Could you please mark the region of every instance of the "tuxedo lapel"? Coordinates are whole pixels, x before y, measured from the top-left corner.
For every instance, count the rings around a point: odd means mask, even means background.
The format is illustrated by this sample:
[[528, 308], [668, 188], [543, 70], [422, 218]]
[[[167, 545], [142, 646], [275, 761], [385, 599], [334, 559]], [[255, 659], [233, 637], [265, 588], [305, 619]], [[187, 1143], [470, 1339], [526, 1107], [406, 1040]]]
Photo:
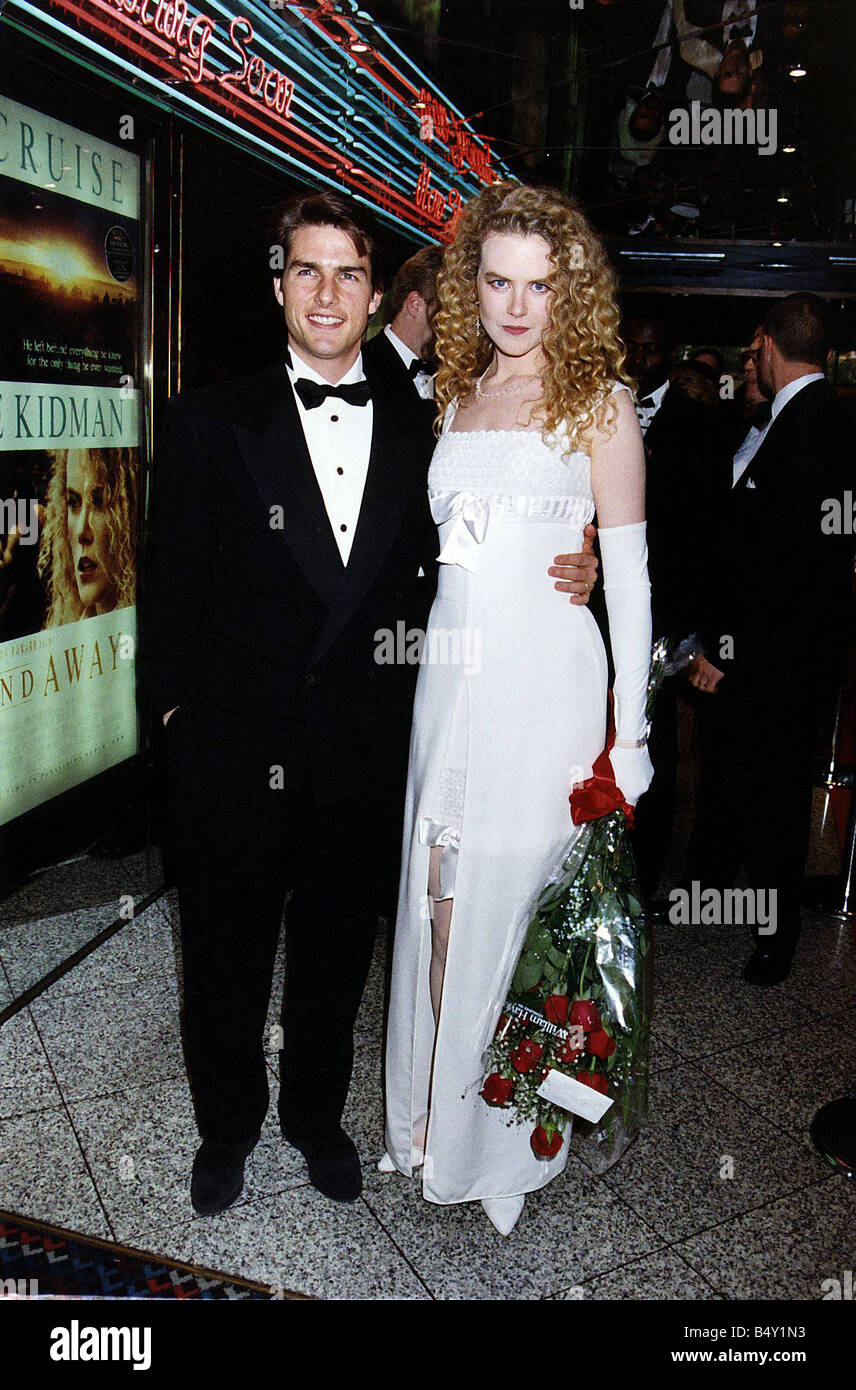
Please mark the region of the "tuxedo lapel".
[[373, 373], [377, 377], [385, 377], [389, 382], [390, 386], [407, 392], [415, 398], [420, 398], [413, 379], [399, 354], [385, 333], [381, 331], [364, 349], [363, 360], [367, 374]]
[[781, 458], [782, 442], [788, 439], [795, 417], [803, 410], [810, 409], [815, 396], [827, 390], [826, 383], [818, 380], [805, 386], [785, 404], [771, 424], [761, 444], [749, 465], [735, 485], [734, 490], [746, 489], [751, 478], [757, 490], [759, 479], [763, 482], [768, 478], [774, 479], [776, 470], [775, 460], [778, 453]]
[[234, 426], [241, 454], [268, 511], [272, 530], [279, 530], [311, 585], [332, 611], [341, 599], [345, 570], [329, 521], [308, 450], [294, 397], [283, 367], [280, 378], [272, 376], [273, 399], [266, 401], [257, 426]]
[[393, 345], [385, 334], [380, 345], [384, 352], [388, 372], [392, 380], [403, 389], [408, 389], [415, 397], [419, 396], [414, 380], [411, 376], [403, 360]]

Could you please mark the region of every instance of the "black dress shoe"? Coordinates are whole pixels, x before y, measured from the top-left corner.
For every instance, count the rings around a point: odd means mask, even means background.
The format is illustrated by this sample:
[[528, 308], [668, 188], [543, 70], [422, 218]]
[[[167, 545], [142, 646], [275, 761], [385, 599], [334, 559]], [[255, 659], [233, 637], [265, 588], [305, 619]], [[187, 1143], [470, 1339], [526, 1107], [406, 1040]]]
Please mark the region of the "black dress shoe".
[[362, 1190], [362, 1174], [357, 1150], [349, 1136], [340, 1128], [329, 1135], [319, 1139], [309, 1137], [306, 1133], [294, 1126], [281, 1121], [281, 1131], [286, 1141], [302, 1153], [307, 1165], [310, 1183], [326, 1197], [339, 1202], [354, 1202], [360, 1197]]
[[786, 979], [790, 973], [794, 948], [774, 951], [767, 947], [757, 946], [744, 967], [743, 977], [746, 982], [760, 987], [769, 987], [780, 983]]
[[243, 1189], [245, 1160], [261, 1136], [257, 1133], [249, 1139], [238, 1143], [230, 1144], [204, 1140], [194, 1159], [191, 1182], [191, 1201], [196, 1213], [206, 1216], [216, 1214], [228, 1208], [238, 1199]]

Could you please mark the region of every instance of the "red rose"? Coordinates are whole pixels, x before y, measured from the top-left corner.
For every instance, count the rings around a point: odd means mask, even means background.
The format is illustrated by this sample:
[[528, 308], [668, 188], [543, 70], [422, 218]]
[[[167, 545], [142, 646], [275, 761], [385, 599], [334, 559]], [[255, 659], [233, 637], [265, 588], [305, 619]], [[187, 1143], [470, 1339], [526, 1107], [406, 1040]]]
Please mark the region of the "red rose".
[[544, 1008], [545, 1015], [548, 1021], [557, 1025], [563, 1025], [568, 1016], [569, 1002], [567, 995], [554, 995], [553, 994], [546, 1000]]
[[591, 1000], [574, 1001], [571, 1007], [570, 1020], [572, 1025], [576, 1024], [582, 1027], [585, 1033], [594, 1032], [602, 1029], [602, 1021], [597, 1008]]
[[515, 1070], [521, 1073], [526, 1073], [531, 1071], [536, 1067], [544, 1048], [530, 1039], [523, 1039], [510, 1055], [511, 1064]]
[[508, 1106], [511, 1102], [516, 1085], [512, 1079], [503, 1077], [498, 1073], [494, 1073], [486, 1077], [481, 1093], [487, 1104], [500, 1107]]
[[592, 1054], [604, 1059], [608, 1058], [616, 1049], [616, 1042], [608, 1033], [602, 1030], [588, 1034], [586, 1042], [587, 1050]]
[[562, 1064], [566, 1065], [574, 1062], [581, 1054], [581, 1049], [572, 1047], [569, 1039], [564, 1039], [556, 1050], [555, 1055], [555, 1060]]
[[531, 1146], [536, 1156], [540, 1158], [547, 1159], [554, 1157], [561, 1148], [563, 1141], [563, 1134], [557, 1129], [551, 1133], [540, 1124], [534, 1130], [530, 1140]]
[[604, 1095], [608, 1095], [608, 1084], [607, 1079], [603, 1074], [596, 1072], [581, 1071], [574, 1079], [581, 1083], [589, 1086]]

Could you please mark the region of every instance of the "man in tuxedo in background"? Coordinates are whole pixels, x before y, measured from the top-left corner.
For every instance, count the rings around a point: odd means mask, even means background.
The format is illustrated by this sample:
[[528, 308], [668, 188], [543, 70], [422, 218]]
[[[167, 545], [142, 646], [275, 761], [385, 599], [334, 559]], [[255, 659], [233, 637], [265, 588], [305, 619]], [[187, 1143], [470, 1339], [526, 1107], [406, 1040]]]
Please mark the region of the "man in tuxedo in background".
[[[437, 539], [427, 503], [426, 475], [434, 441], [425, 410], [361, 362], [362, 335], [382, 296], [376, 227], [367, 211], [341, 194], [294, 194], [277, 210], [271, 248], [283, 254], [272, 284], [288, 330], [285, 356], [258, 374], [181, 396], [168, 407], [153, 493], [153, 556], [145, 584], [142, 660], [155, 708], [166, 724], [181, 927], [185, 1052], [202, 1142], [192, 1167], [191, 1198], [200, 1215], [222, 1211], [241, 1195], [245, 1160], [257, 1142], [269, 1102], [264, 1032], [285, 896], [294, 891], [286, 925], [287, 986], [281, 1011], [279, 1119], [283, 1137], [303, 1153], [312, 1185], [334, 1201], [355, 1201], [361, 1190], [360, 1158], [340, 1123], [352, 1072], [354, 1023], [370, 966], [380, 906], [399, 852], [415, 666], [376, 662], [379, 633], [424, 626], [433, 592]], [[586, 599], [594, 580], [594, 557], [556, 557], [555, 587]]]
[[664, 399], [668, 388], [674, 348], [674, 338], [671, 328], [663, 319], [644, 316], [632, 316], [625, 321], [621, 334], [627, 350], [626, 365], [628, 373], [635, 379], [637, 395], [636, 411], [644, 437]]
[[425, 401], [433, 401], [434, 347], [433, 319], [437, 306], [437, 278], [442, 262], [443, 252], [440, 246], [427, 246], [417, 252], [401, 266], [395, 277], [390, 295], [390, 322], [365, 345], [364, 358], [367, 366], [393, 384]]
[[775, 931], [755, 932], [755, 948], [743, 973], [747, 982], [766, 987], [787, 978], [800, 930], [800, 898], [810, 827], [813, 758], [820, 720], [832, 702], [849, 621], [851, 549], [846, 536], [823, 533], [824, 500], [839, 497], [852, 482], [843, 424], [823, 371], [832, 342], [833, 320], [829, 305], [812, 294], [799, 293], [777, 301], [759, 332], [759, 385], [772, 402], [770, 423], [758, 435], [726, 502], [723, 517], [721, 583], [714, 589], [705, 656], [695, 662], [691, 682], [711, 697], [704, 714], [701, 800], [692, 849], [691, 877], [720, 890], [730, 887], [742, 863], [753, 891], [776, 892]]
[[744, 384], [735, 396], [732, 418], [732, 443], [736, 446], [732, 458], [732, 485], [736, 482], [761, 443], [759, 437], [769, 424], [771, 416], [771, 404], [764, 394], [759, 384], [757, 366], [761, 343], [760, 339], [761, 329], [757, 328], [749, 347], [742, 355], [741, 362], [745, 376]]
[[[724, 486], [727, 449], [718, 386], [688, 363], [672, 368], [674, 340], [670, 325], [661, 319], [628, 319], [622, 336], [628, 348], [628, 369], [639, 381], [637, 410], [643, 430], [646, 458], [646, 514], [654, 639], [667, 638], [673, 646], [699, 629], [706, 608], [705, 591], [711, 580], [712, 523]], [[674, 826], [678, 757], [678, 722], [679, 682], [672, 678], [660, 689], [653, 713], [648, 745], [655, 772], [652, 783], [636, 809], [633, 843], [642, 887], [649, 900], [653, 899], [669, 852]]]

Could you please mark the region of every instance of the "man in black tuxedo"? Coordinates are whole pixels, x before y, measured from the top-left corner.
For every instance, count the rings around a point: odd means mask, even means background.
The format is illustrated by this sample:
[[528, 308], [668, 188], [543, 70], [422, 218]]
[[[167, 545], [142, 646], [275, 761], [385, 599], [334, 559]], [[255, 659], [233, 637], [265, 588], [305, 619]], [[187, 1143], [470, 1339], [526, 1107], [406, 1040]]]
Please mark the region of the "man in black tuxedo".
[[[273, 285], [289, 334], [285, 359], [257, 374], [170, 402], [154, 484], [154, 553], [146, 584], [142, 654], [147, 682], [166, 726], [181, 926], [186, 1056], [202, 1142], [194, 1163], [190, 1196], [201, 1215], [225, 1210], [241, 1193], [245, 1160], [257, 1141], [269, 1100], [263, 1038], [284, 899], [294, 891], [286, 929], [287, 983], [281, 1017], [279, 1120], [284, 1138], [303, 1153], [315, 1188], [334, 1200], [353, 1201], [361, 1191], [359, 1155], [340, 1123], [352, 1071], [354, 1023], [370, 965], [379, 910], [399, 848], [415, 666], [379, 664], [375, 658], [383, 633], [425, 626], [435, 573], [436, 535], [427, 504], [426, 475], [434, 441], [425, 412], [371, 371], [362, 374], [361, 343], [369, 316], [381, 302], [376, 229], [368, 213], [343, 195], [295, 194], [278, 210], [273, 240], [283, 257]], [[594, 581], [594, 557], [557, 557], [556, 587], [586, 597]]]
[[[674, 340], [670, 324], [661, 319], [637, 317], [627, 320], [622, 334], [628, 350], [628, 369], [638, 382], [637, 411], [643, 431], [646, 457], [646, 511], [653, 633], [674, 645], [699, 629], [706, 607], [705, 590], [711, 579], [711, 523], [725, 485], [728, 453], [718, 386], [688, 363], [672, 368]], [[659, 691], [651, 722], [649, 749], [655, 771], [651, 786], [636, 808], [633, 842], [641, 885], [649, 901], [654, 897], [672, 841], [676, 801], [678, 757], [678, 714], [681, 683], [671, 678]]]
[[800, 897], [810, 826], [812, 763], [819, 722], [832, 701], [848, 624], [851, 558], [847, 537], [823, 532], [824, 502], [852, 487], [843, 426], [823, 370], [832, 341], [833, 319], [828, 305], [814, 295], [799, 293], [778, 301], [760, 330], [759, 384], [772, 402], [771, 419], [730, 492], [723, 517], [721, 581], [715, 590], [705, 656], [695, 663], [691, 682], [712, 697], [705, 718], [700, 810], [693, 842], [691, 875], [706, 887], [729, 888], [742, 862], [754, 893], [776, 891], [775, 932], [755, 930], [755, 948], [743, 976], [755, 985], [774, 985], [787, 977], [800, 930]]
[[668, 389], [674, 349], [674, 336], [670, 325], [662, 318], [639, 315], [627, 318], [622, 327], [622, 338], [625, 344], [627, 370], [635, 381], [637, 393], [637, 414], [644, 437], [663, 401]]
[[425, 401], [433, 401], [434, 345], [433, 319], [437, 306], [436, 280], [442, 263], [443, 252], [440, 246], [426, 246], [411, 257], [398, 269], [390, 294], [390, 322], [366, 344], [363, 356], [367, 366], [403, 391]]

